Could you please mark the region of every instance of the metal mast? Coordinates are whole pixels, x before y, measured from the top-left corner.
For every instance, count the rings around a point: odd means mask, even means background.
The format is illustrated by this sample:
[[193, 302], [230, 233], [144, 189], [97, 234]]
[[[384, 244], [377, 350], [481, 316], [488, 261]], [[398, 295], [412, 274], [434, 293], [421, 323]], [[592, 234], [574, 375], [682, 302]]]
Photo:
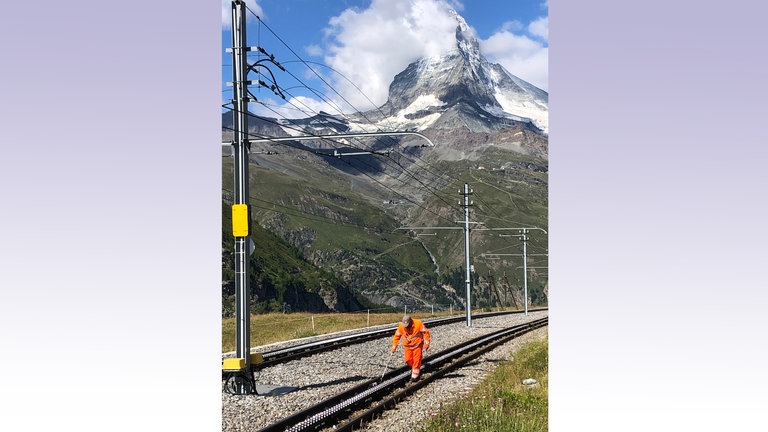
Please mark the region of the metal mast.
[[467, 326], [471, 328], [471, 277], [472, 267], [470, 261], [470, 224], [475, 222], [469, 222], [469, 207], [474, 204], [469, 200], [469, 196], [473, 193], [469, 188], [468, 184], [465, 183], [463, 193], [462, 190], [457, 191], [463, 195], [463, 201], [458, 202], [464, 209], [464, 221], [456, 221], [456, 223], [462, 223], [464, 227], [402, 227], [397, 229], [415, 230], [420, 229], [464, 229], [465, 257], [465, 264], [466, 304], [466, 318]]
[[245, 4], [240, 0], [233, 0], [231, 4], [232, 10], [232, 51], [234, 102], [233, 122], [235, 131], [233, 144], [234, 160], [234, 202], [232, 208], [233, 235], [235, 239], [235, 277], [236, 299], [236, 357], [244, 360], [245, 369], [250, 371], [250, 309], [247, 242], [249, 233], [250, 212], [248, 206], [249, 191], [248, 182], [248, 156], [250, 144], [248, 140], [248, 119], [247, 58]]
[[463, 192], [464, 222], [465, 252], [465, 263], [466, 275], [465, 279], [466, 287], [466, 318], [467, 326], [471, 328], [471, 275], [470, 252], [470, 233], [469, 208], [472, 204], [469, 199], [469, 195], [472, 193], [469, 189], [469, 185], [465, 183]]
[[523, 229], [521, 237], [523, 244], [523, 257], [524, 289], [524, 303], [525, 315], [528, 316], [528, 300], [527, 277], [527, 251], [526, 247], [527, 241], [527, 229]]
[[[479, 228], [479, 230], [504, 230], [519, 229], [521, 234], [514, 236], [520, 237], [523, 243], [523, 267], [522, 265], [523, 270], [524, 290], [525, 315], [528, 315], [528, 301], [527, 278], [527, 251], [528, 231], [531, 229], [537, 229], [547, 234], [547, 231], [541, 228], [535, 227], [525, 227], [523, 228]], [[516, 255], [514, 254], [482, 254], [482, 256], [491, 255], [495, 256], [512, 255]]]

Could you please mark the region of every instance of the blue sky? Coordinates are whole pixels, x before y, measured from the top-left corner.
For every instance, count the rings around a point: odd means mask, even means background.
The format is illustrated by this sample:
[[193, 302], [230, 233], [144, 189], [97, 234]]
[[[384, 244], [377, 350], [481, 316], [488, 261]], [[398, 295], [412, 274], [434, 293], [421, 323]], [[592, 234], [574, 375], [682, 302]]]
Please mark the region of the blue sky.
[[[334, 106], [343, 108], [345, 112], [354, 111], [343, 100], [362, 111], [386, 103], [388, 87], [394, 76], [415, 60], [426, 55], [438, 55], [451, 47], [455, 23], [447, 12], [449, 7], [457, 11], [477, 33], [482, 52], [492, 63], [499, 63], [511, 73], [545, 90], [548, 86], [548, 0], [345, 0], [329, 1], [307, 0], [247, 0], [248, 8], [247, 41], [250, 46], [262, 46], [287, 68], [295, 77], [272, 68], [280, 87], [289, 89], [286, 96], [290, 106], [265, 89], [252, 89], [258, 99], [287, 117], [302, 117], [295, 107], [317, 111], [335, 112]], [[222, 76], [224, 81], [232, 81], [231, 54], [223, 52], [231, 43], [230, 0], [222, 0]], [[231, 87], [222, 85], [222, 101], [229, 101], [232, 96]], [[251, 109], [266, 115], [274, 116], [274, 112], [264, 111], [264, 106], [252, 105]], [[300, 63], [297, 56], [311, 64], [314, 73]], [[304, 84], [312, 88], [314, 92], [299, 88]], [[263, 26], [254, 16], [262, 18]]]

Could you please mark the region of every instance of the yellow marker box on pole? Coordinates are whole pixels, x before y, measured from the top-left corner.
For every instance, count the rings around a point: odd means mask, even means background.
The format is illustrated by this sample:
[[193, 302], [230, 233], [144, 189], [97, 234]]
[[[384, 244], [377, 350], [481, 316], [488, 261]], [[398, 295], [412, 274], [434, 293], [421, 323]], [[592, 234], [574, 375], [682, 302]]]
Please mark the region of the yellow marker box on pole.
[[232, 219], [233, 237], [243, 237], [248, 236], [248, 209], [246, 204], [233, 204], [232, 207]]
[[223, 360], [222, 369], [226, 371], [239, 371], [245, 368], [245, 359], [241, 358], [228, 358]]

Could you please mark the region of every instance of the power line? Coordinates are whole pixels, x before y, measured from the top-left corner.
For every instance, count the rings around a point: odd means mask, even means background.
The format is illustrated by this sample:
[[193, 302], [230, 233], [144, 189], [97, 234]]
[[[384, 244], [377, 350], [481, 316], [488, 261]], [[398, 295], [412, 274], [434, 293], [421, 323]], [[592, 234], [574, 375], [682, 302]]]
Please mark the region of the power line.
[[[266, 118], [260, 117], [250, 113], [246, 114], [258, 118], [263, 121], [291, 129], [306, 133], [311, 136], [315, 136], [319, 139], [327, 140], [339, 144], [354, 148], [361, 149], [349, 144], [344, 144], [329, 138], [314, 134], [305, 130], [290, 127]], [[361, 170], [348, 162], [347, 163], [351, 166], [367, 176], [385, 188], [424, 209], [429, 211], [427, 208], [422, 206], [415, 201], [404, 196], [388, 186], [369, 176]], [[423, 186], [429, 190], [429, 187], [418, 179], [412, 174], [406, 170], [401, 166], [403, 168], [403, 172], [409, 175], [417, 181]], [[300, 150], [311, 151], [308, 149], [292, 146], [284, 142], [278, 142]], [[433, 192], [438, 199], [439, 199], [450, 206], [453, 205], [447, 201]], [[404, 181], [396, 177], [392, 176], [396, 180], [400, 181], [404, 183]], [[270, 139], [270, 137], [259, 137], [262, 139]], [[370, 166], [370, 168], [375, 168], [363, 162], [361, 163]], [[440, 217], [443, 217], [433, 212], [432, 213]], [[228, 130], [232, 128], [224, 128]], [[384, 175], [388, 175], [385, 171]]]
[[[351, 167], [386, 189], [419, 207], [420, 208], [442, 219], [447, 220], [445, 217], [423, 206], [414, 200], [406, 196], [386, 185], [385, 185], [378, 180], [372, 177], [367, 173], [361, 170], [347, 161], [343, 161]], [[305, 148], [292, 146], [293, 145], [287, 144], [291, 141], [275, 141], [276, 143], [285, 145], [300, 150], [309, 151], [311, 150]], [[284, 127], [288, 126], [283, 125], [268, 119], [256, 116], [250, 113], [246, 113], [247, 115], [259, 118], [264, 121]], [[319, 139], [323, 139], [340, 144], [339, 142], [322, 136], [309, 133], [310, 136], [315, 136]], [[273, 137], [260, 137], [260, 139], [265, 139], [269, 140]], [[247, 135], [251, 135], [253, 133], [248, 132]], [[232, 128], [224, 128], [228, 130]], [[301, 132], [305, 132], [304, 130], [300, 130]], [[447, 204], [451, 204], [446, 202]]]
[[[262, 24], [287, 48], [293, 53], [293, 55], [324, 83], [330, 89], [339, 96], [353, 108], [372, 126], [378, 128], [364, 113], [358, 110], [319, 74], [309, 64], [310, 62], [306, 61], [300, 56], [274, 31], [265, 23], [261, 20], [259, 16], [249, 9], [249, 11], [259, 20], [259, 30]], [[286, 72], [290, 75], [322, 100], [330, 105], [332, 104], [337, 111], [349, 121], [351, 120], [347, 116], [339, 107], [313, 89], [308, 86], [291, 72]], [[423, 182], [399, 163], [390, 158], [394, 162], [395, 162], [402, 171], [433, 193], [437, 198], [446, 203], [447, 201]], [[363, 93], [358, 86], [342, 74], [329, 66], [315, 62], [311, 62], [326, 67], [335, 72], [351, 83], [373, 106], [375, 106], [368, 96]], [[377, 109], [383, 118], [387, 118], [378, 106]], [[280, 114], [273, 110], [279, 117]], [[401, 156], [407, 158], [407, 156], [401, 154]], [[302, 104], [309, 109], [306, 104]], [[307, 113], [299, 109], [300, 112]]]
[[[366, 226], [341, 222], [312, 213], [307, 212], [296, 208], [287, 206], [263, 199], [257, 198], [252, 195], [249, 197], [250, 201], [257, 201], [290, 211], [295, 212], [294, 214], [284, 213], [272, 208], [253, 205], [253, 207], [274, 212], [302, 218], [305, 219], [339, 226], [343, 226], [357, 228], [365, 230], [369, 228]], [[223, 187], [223, 192], [232, 192], [232, 190]]]
[[358, 109], [341, 94], [331, 85], [316, 71], [300, 56], [278, 35], [265, 23], [261, 19], [261, 18], [254, 14], [254, 15], [264, 27], [268, 29], [281, 43], [293, 53], [296, 58], [300, 61], [319, 79], [327, 86], [356, 112], [360, 113], [369, 123], [374, 123], [369, 119]]
[[[390, 155], [384, 162], [384, 166], [401, 169], [399, 175], [392, 175], [380, 166], [375, 167], [362, 160], [360, 164], [368, 167], [373, 171], [380, 170], [383, 175], [390, 176], [397, 181], [407, 184], [400, 176], [409, 177], [418, 183], [428, 192], [440, 201], [448, 205], [453, 206], [444, 196], [442, 192], [433, 188], [427, 181], [433, 181], [440, 187], [447, 187], [448, 182], [456, 183], [460, 181], [445, 174], [437, 174], [429, 169], [432, 165], [428, 163], [422, 164], [420, 159], [410, 159], [406, 153], [398, 152], [399, 157], [408, 160], [411, 164], [420, 168], [419, 174], [427, 173], [433, 177], [424, 176], [424, 181]], [[376, 108], [384, 120], [389, 119], [355, 83], [339, 72], [327, 65], [320, 63], [307, 61], [300, 56], [274, 31], [257, 15], [246, 6], [247, 10], [259, 21], [259, 41], [260, 37], [261, 25], [265, 26], [274, 37], [278, 40], [310, 71], [318, 78], [332, 91], [351, 107], [372, 126], [380, 130], [376, 124], [342, 95], [312, 67], [310, 63], [326, 67], [333, 71], [346, 80]], [[315, 135], [305, 127], [298, 125], [297, 121], [289, 119], [268, 105], [257, 100], [258, 102], [284, 120], [296, 126], [294, 127], [268, 120], [267, 118], [258, 116], [248, 113], [250, 115], [283, 128], [293, 129], [309, 135]], [[298, 86], [309, 90], [324, 102], [336, 109], [340, 115], [349, 122], [353, 122], [337, 104], [325, 97], [316, 90], [307, 85], [293, 73], [281, 67], [285, 72], [302, 85]], [[428, 209], [422, 206], [415, 201], [404, 196], [390, 187], [382, 183], [349, 162], [344, 161], [351, 167], [359, 171], [388, 190], [396, 194], [426, 210]], [[283, 88], [282, 92], [284, 92], [306, 107], [308, 111], [302, 109], [292, 102], [288, 101], [293, 108], [305, 115], [310, 115], [307, 111], [317, 113], [298, 98]], [[486, 204], [483, 199], [477, 199], [482, 206], [477, 209], [484, 209], [498, 216], [494, 208]], [[324, 139], [336, 144], [354, 148], [361, 148], [349, 143], [343, 143], [317, 135], [318, 139]], [[273, 90], [282, 88], [277, 86], [273, 74], [271, 78], [272, 84], [271, 86], [260, 80], [260, 84]], [[284, 144], [299, 150], [312, 151], [305, 148]], [[495, 219], [516, 223], [499, 217]], [[266, 54], [260, 47], [259, 52]], [[441, 215], [429, 211], [444, 219]], [[288, 61], [283, 63], [294, 63], [294, 61]], [[489, 184], [480, 181], [485, 185]], [[375, 139], [380, 142], [379, 138]]]

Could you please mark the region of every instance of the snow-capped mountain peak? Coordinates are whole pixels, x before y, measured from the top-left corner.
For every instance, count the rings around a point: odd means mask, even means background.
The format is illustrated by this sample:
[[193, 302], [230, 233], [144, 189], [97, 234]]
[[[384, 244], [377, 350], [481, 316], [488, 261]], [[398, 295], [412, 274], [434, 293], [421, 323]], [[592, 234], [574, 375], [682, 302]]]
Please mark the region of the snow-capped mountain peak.
[[[548, 132], [548, 93], [511, 74], [500, 65], [491, 63], [481, 54], [479, 42], [473, 30], [459, 14], [452, 10], [457, 22], [455, 49], [441, 56], [423, 58], [411, 64], [392, 81], [389, 91], [389, 99], [381, 109], [390, 116], [389, 123], [407, 116], [414, 121], [410, 128], [424, 129], [433, 125], [439, 119], [434, 114], [458, 105], [476, 111], [476, 115], [500, 120], [498, 127], [508, 126], [508, 121], [529, 123], [545, 134]], [[428, 94], [436, 102], [428, 106], [419, 105], [422, 116], [430, 116], [431, 121], [427, 121], [412, 111], [415, 102]], [[486, 128], [494, 130], [493, 121], [486, 121]], [[409, 126], [397, 121], [399, 126]]]
[[265, 122], [257, 127], [268, 131], [271, 136], [298, 135], [310, 130], [320, 134], [335, 132], [414, 131], [424, 132], [435, 142], [440, 142], [442, 147], [449, 147], [463, 155], [473, 147], [497, 146], [528, 154], [546, 157], [548, 126], [548, 93], [512, 74], [500, 65], [490, 63], [481, 52], [478, 39], [474, 31], [461, 16], [454, 12], [456, 19], [455, 44], [453, 49], [441, 55], [418, 59], [395, 76], [389, 88], [388, 100], [382, 106], [364, 113], [340, 116], [321, 113], [313, 117], [280, 122], [286, 128], [281, 128], [273, 122]]

